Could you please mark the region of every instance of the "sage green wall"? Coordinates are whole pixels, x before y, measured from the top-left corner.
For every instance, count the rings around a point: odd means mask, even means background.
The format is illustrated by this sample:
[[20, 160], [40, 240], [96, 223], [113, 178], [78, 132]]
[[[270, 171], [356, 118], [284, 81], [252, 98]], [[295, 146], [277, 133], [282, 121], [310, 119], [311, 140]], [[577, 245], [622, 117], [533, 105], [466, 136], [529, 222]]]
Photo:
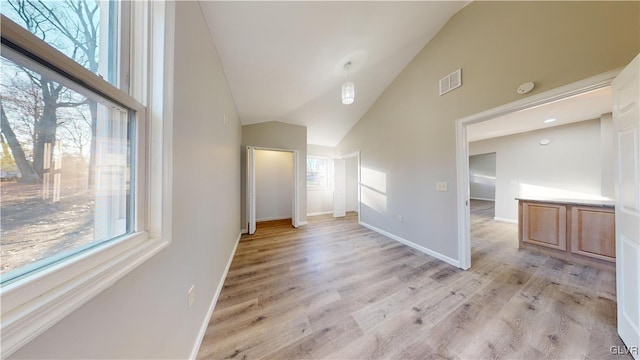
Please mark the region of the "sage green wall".
[[[362, 221], [454, 259], [458, 259], [456, 203], [456, 171], [455, 120], [488, 109], [523, 98], [515, 93], [516, 86], [526, 81], [534, 81], [537, 85], [532, 94], [542, 92], [626, 65], [638, 53], [640, 46], [640, 2], [472, 2], [456, 14], [399, 75], [338, 145], [339, 155], [361, 150], [363, 182], [367, 171], [375, 186], [362, 192]], [[462, 68], [463, 86], [441, 97], [438, 93], [438, 80], [458, 68]], [[446, 180], [448, 192], [436, 192], [435, 183]], [[397, 215], [403, 215], [403, 223], [397, 221]]]

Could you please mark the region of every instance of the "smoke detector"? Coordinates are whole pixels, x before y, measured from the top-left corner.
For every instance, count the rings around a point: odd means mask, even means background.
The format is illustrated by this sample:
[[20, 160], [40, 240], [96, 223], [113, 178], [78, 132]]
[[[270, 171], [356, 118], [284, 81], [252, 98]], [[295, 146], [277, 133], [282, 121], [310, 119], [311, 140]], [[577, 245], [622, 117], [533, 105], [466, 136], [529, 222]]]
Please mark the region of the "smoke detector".
[[516, 92], [521, 95], [524, 94], [526, 94], [533, 90], [533, 89], [535, 86], [534, 82], [526, 82], [522, 84], [516, 89]]

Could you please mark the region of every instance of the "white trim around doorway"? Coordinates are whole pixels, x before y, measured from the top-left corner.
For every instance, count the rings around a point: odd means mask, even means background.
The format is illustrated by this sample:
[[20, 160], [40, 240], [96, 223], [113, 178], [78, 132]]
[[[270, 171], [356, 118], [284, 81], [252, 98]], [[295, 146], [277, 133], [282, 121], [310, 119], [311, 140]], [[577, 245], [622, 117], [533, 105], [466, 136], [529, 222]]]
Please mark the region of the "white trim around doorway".
[[[298, 171], [298, 165], [299, 151], [297, 150], [265, 147], [253, 146], [246, 146], [247, 151], [248, 153], [251, 149], [256, 150], [292, 153], [293, 161], [293, 188], [292, 221], [292, 225], [296, 228], [307, 224], [307, 222], [300, 222], [299, 195], [299, 183], [300, 181]], [[251, 215], [250, 217], [252, 203], [250, 200], [251, 192], [249, 188], [251, 187], [249, 176], [250, 176], [249, 171], [247, 171], [246, 212], [247, 219], [247, 224], [251, 222]], [[249, 234], [249, 228], [240, 230], [242, 234]], [[251, 167], [251, 164], [247, 163], [247, 167]], [[254, 202], [252, 206], [256, 206]]]
[[358, 222], [361, 223], [361, 156], [360, 149], [351, 153], [346, 154], [341, 156], [340, 159], [344, 159], [354, 157], [356, 157], [357, 161], [357, 204]]
[[469, 154], [467, 135], [467, 126], [495, 118], [507, 114], [546, 104], [605, 87], [610, 86], [612, 81], [622, 69], [617, 69], [534, 95], [456, 120], [456, 148], [457, 190], [458, 253], [459, 267], [466, 270], [471, 267], [470, 211], [469, 204], [469, 164], [468, 160]]

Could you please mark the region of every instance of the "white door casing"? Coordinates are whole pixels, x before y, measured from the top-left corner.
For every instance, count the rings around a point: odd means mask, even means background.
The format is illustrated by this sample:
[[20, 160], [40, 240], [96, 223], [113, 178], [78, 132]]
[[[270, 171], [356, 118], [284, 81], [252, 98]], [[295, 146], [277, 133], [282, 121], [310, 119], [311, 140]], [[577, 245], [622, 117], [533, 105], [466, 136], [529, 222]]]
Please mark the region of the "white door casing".
[[255, 172], [255, 147], [247, 147], [247, 190], [248, 212], [248, 234], [254, 234], [256, 230], [256, 195]]
[[638, 348], [640, 344], [640, 176], [640, 54], [612, 81], [613, 99], [613, 117], [615, 138], [616, 166], [615, 194], [616, 200], [615, 212], [616, 232], [616, 280], [618, 333], [635, 359], [640, 359]]
[[616, 69], [585, 79], [521, 99], [456, 120], [456, 150], [457, 186], [458, 249], [459, 268], [466, 269], [471, 268], [471, 251], [469, 193], [468, 161], [469, 153], [467, 137], [467, 126], [489, 120], [507, 114], [550, 103], [611, 85], [612, 80], [620, 73], [620, 69]]
[[346, 160], [342, 158], [343, 159], [334, 159], [334, 180], [333, 203], [333, 217], [344, 217], [346, 213]]
[[299, 185], [298, 165], [297, 167], [298, 161], [298, 151], [292, 151], [293, 163], [292, 167], [294, 183], [293, 190], [293, 201], [292, 208], [293, 212], [292, 217], [292, 226], [296, 228], [299, 227], [299, 219], [298, 215], [299, 211], [298, 195], [300, 183]]
[[292, 153], [293, 162], [292, 168], [293, 174], [293, 195], [292, 218], [292, 226], [296, 227], [296, 228], [300, 226], [299, 215], [299, 183], [298, 164], [299, 152], [296, 150], [292, 150], [269, 148], [263, 147], [247, 146], [246, 150], [247, 154], [247, 187], [246, 191], [247, 197], [247, 208], [248, 234], [254, 234], [256, 230], [256, 187], [255, 164], [255, 150], [278, 151]]

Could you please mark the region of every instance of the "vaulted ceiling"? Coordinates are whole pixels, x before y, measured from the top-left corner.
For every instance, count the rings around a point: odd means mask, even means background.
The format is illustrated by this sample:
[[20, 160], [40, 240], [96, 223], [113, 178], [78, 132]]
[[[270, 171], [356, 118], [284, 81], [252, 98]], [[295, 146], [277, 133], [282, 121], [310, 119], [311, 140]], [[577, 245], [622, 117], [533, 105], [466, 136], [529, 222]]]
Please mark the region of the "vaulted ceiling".
[[[277, 121], [306, 126], [308, 130], [308, 144], [335, 146], [358, 120], [362, 117], [389, 84], [455, 13], [469, 2], [454, 1], [380, 2], [375, 1], [357, 2], [285, 2], [201, 1], [201, 6], [223, 65], [242, 124]], [[341, 104], [341, 85], [348, 77], [343, 65], [349, 61], [353, 62], [348, 76], [356, 85], [355, 102], [351, 105]]]

